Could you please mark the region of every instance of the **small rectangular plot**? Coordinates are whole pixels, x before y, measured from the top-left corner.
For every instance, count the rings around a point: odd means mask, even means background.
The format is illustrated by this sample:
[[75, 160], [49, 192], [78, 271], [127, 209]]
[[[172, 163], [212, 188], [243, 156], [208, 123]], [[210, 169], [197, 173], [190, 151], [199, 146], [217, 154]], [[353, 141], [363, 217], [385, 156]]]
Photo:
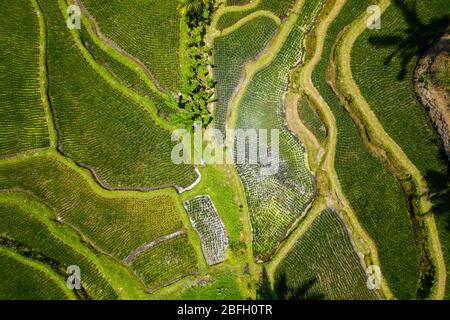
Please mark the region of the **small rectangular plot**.
[[210, 197], [207, 195], [196, 197], [184, 202], [184, 206], [189, 216], [190, 221], [193, 227], [198, 233], [200, 237], [202, 250], [206, 260], [209, 265], [220, 263], [226, 259], [226, 252], [228, 245], [228, 240], [225, 228]]

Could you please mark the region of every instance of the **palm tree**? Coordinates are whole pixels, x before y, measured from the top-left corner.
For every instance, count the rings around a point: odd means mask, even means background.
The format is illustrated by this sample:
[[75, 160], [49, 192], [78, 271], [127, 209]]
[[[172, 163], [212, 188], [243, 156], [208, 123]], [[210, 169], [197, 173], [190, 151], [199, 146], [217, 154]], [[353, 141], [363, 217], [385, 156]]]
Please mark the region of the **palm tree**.
[[191, 15], [196, 15], [201, 13], [204, 6], [205, 5], [210, 1], [208, 0], [181, 0], [181, 1], [178, 7], [179, 11], [182, 16]]

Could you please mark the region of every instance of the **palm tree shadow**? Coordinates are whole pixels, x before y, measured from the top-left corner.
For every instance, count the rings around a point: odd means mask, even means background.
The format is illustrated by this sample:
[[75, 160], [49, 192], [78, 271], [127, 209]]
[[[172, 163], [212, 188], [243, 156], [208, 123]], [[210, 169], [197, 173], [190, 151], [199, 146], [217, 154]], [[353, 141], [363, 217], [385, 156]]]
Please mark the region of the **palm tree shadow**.
[[445, 227], [446, 231], [450, 232], [450, 169], [450, 164], [448, 160], [447, 155], [443, 149], [441, 149], [440, 156], [442, 162], [446, 164], [447, 168], [447, 172], [444, 173], [432, 170], [428, 171], [425, 176], [425, 180], [426, 180], [429, 188], [430, 196], [432, 203], [432, 212], [437, 215], [441, 215], [444, 216], [445, 222]]
[[262, 300], [324, 300], [326, 296], [320, 293], [314, 293], [310, 291], [317, 282], [317, 278], [311, 278], [305, 281], [299, 285], [294, 287], [288, 285], [287, 280], [286, 274], [284, 272], [277, 275], [274, 283], [273, 290], [270, 284], [269, 279], [265, 268], [264, 267], [260, 284], [258, 291], [258, 298]]
[[415, 0], [411, 5], [407, 4], [405, 0], [394, 0], [394, 5], [400, 9], [405, 20], [408, 25], [405, 30], [398, 30], [392, 34], [383, 36], [370, 36], [368, 40], [371, 45], [380, 48], [384, 48], [395, 47], [394, 51], [384, 60], [384, 65], [390, 64], [395, 57], [400, 55], [401, 62], [401, 68], [397, 77], [400, 80], [404, 80], [408, 72], [408, 66], [412, 59], [417, 56], [422, 56], [435, 39], [443, 34], [449, 26], [450, 20], [450, 13], [440, 18], [430, 20], [429, 24], [425, 24], [419, 17], [417, 13], [417, 5]]

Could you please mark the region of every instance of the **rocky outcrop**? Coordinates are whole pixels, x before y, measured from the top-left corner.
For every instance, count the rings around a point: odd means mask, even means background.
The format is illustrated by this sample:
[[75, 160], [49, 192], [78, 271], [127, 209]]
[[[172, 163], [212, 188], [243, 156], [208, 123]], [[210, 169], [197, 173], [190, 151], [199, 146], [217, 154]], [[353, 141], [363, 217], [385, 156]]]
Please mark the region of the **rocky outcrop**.
[[434, 43], [421, 59], [418, 64], [415, 73], [414, 79], [417, 95], [422, 103], [428, 111], [439, 133], [443, 140], [448, 159], [450, 160], [450, 90], [438, 78], [438, 73], [447, 68], [450, 63], [450, 29], [446, 34]]

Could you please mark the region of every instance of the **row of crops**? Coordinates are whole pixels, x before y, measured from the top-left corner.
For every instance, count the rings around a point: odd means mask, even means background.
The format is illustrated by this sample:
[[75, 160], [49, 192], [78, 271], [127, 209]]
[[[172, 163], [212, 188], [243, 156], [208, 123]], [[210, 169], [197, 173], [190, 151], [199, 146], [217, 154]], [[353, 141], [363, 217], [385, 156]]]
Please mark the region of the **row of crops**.
[[39, 22], [33, 7], [30, 1], [24, 1], [19, 5], [13, 0], [1, 0], [0, 5], [4, 8], [8, 8], [8, 14], [3, 14], [0, 18], [0, 35], [2, 39], [0, 46], [0, 94], [0, 157], [29, 150], [48, 147], [49, 143], [47, 128], [39, 86]]
[[408, 0], [404, 1], [393, 1], [382, 15], [382, 30], [367, 30], [359, 37], [352, 50], [352, 73], [362, 93], [386, 131], [400, 146], [425, 177], [431, 171], [445, 172], [446, 168], [439, 154], [441, 146], [437, 134], [425, 109], [417, 99], [414, 87], [413, 76], [415, 68], [420, 57], [437, 36], [441, 34], [447, 27], [450, 21], [450, 12], [442, 9], [448, 6], [448, 1], [442, 0], [421, 1]]
[[148, 112], [118, 91], [113, 89], [86, 61], [82, 53], [78, 50], [68, 29], [64, 24], [65, 20], [57, 0], [39, 1], [47, 24], [49, 87], [49, 94], [58, 133], [58, 147], [63, 153], [94, 172], [101, 183], [110, 188], [150, 188], [163, 185], [177, 185], [186, 187], [196, 180], [197, 176], [193, 168], [173, 164], [171, 157], [172, 144], [169, 132], [157, 126]]
[[149, 291], [153, 291], [163, 285], [166, 285], [183, 277], [197, 272], [197, 261], [195, 251], [192, 245], [185, 234], [177, 237], [161, 242], [139, 254], [132, 262], [132, 267], [138, 277], [140, 277]]
[[57, 285], [53, 279], [48, 276], [46, 272], [44, 272], [16, 259], [5, 252], [0, 247], [0, 268], [2, 271], [0, 274], [0, 299], [3, 300], [63, 300], [68, 298], [65, 292], [59, 287]]
[[15, 160], [3, 162], [0, 168], [0, 189], [17, 189], [26, 191], [54, 210], [55, 217], [75, 227], [100, 249], [120, 260], [124, 259], [133, 251], [139, 247], [156, 239], [163, 235], [173, 233], [181, 228], [180, 209], [176, 199], [176, 192], [171, 190], [166, 192], [156, 192], [148, 194], [129, 193], [105, 193], [88, 179], [54, 156], [49, 155], [36, 157], [21, 161]]
[[275, 288], [286, 292], [277, 292], [278, 295], [288, 295], [288, 298], [309, 298], [333, 300], [370, 300], [378, 298], [376, 291], [368, 289], [366, 283], [367, 278], [359, 257], [354, 249], [346, 227], [336, 212], [328, 208], [316, 219], [305, 234], [299, 239], [275, 272]]
[[180, 88], [181, 75], [179, 51], [180, 35], [180, 22], [178, 10], [178, 0], [148, 0], [110, 1], [82, 0], [82, 2], [98, 23], [102, 32], [116, 44], [124, 50], [144, 63], [160, 84], [164, 87], [174, 92], [178, 92]]
[[238, 108], [236, 128], [249, 129], [279, 129], [280, 165], [278, 172], [272, 176], [261, 176], [260, 169], [264, 166], [261, 162], [257, 165], [245, 164], [237, 164], [237, 170], [245, 188], [253, 230], [253, 251], [255, 256], [263, 260], [267, 260], [287, 234], [288, 230], [299, 218], [311, 202], [315, 193], [314, 180], [308, 168], [305, 148], [287, 128], [283, 119], [283, 99], [288, 86], [290, 68], [296, 65], [302, 57], [302, 45], [306, 35], [305, 31], [313, 22], [324, 1], [308, 1], [303, 7], [295, 25], [274, 61], [267, 67], [258, 72], [251, 81]]
[[[232, 97], [239, 85], [240, 81], [244, 76], [244, 67], [250, 61], [256, 59], [258, 55], [265, 48], [277, 29], [277, 25], [272, 19], [263, 16], [254, 19], [230, 34], [216, 39], [214, 43], [214, 77], [219, 80], [216, 86], [215, 91], [217, 98], [215, 109], [214, 119], [216, 128], [223, 132], [225, 131], [226, 120]], [[247, 40], [251, 37], [251, 41]]]
[[[376, 32], [368, 29], [358, 38], [352, 51], [352, 72], [355, 80], [365, 98], [387, 132], [404, 151], [408, 157], [420, 171], [427, 181], [430, 188], [434, 193], [438, 193], [445, 189], [449, 190], [448, 163], [442, 150], [442, 143], [435, 130], [426, 111], [416, 97], [413, 80], [414, 71], [418, 60], [428, 47], [448, 26], [450, 19], [450, 11], [443, 9], [448, 7], [448, 1], [443, 0], [421, 1], [393, 1], [382, 16], [382, 29]], [[450, 262], [450, 242], [447, 213], [448, 204], [444, 203], [435, 207], [435, 214], [445, 258], [448, 266]], [[447, 267], [447, 278], [446, 297], [450, 298], [450, 287], [449, 272]]]
[[371, 1], [349, 0], [328, 30], [322, 57], [313, 74], [313, 82], [335, 116], [338, 133], [335, 160], [335, 168], [344, 193], [356, 212], [360, 221], [377, 245], [380, 258], [382, 271], [396, 297], [402, 299], [415, 298], [419, 277], [419, 258], [415, 243], [414, 235], [404, 195], [400, 185], [387, 169], [372, 156], [364, 145], [359, 135], [358, 129], [348, 114], [341, 105], [326, 81], [327, 77], [328, 58], [334, 43], [341, 30], [365, 11]]
[[[219, 30], [223, 30], [231, 26], [237, 22], [241, 19], [250, 14], [259, 10], [265, 10], [270, 11], [281, 18], [285, 18], [289, 13], [290, 8], [294, 5], [294, 0], [260, 0], [257, 5], [247, 10], [233, 11], [224, 13], [219, 19], [217, 23], [217, 27]], [[230, 5], [230, 3], [227, 4]]]
[[[56, 236], [43, 220], [47, 219], [47, 223], [53, 224], [50, 220], [49, 213], [43, 213], [42, 209], [35, 212], [13, 202], [8, 199], [0, 198], [0, 233], [2, 236], [12, 240], [23, 248], [26, 248], [25, 252], [29, 252], [31, 248], [35, 252], [33, 256], [39, 255], [40, 259], [51, 262], [53, 271], [58, 274], [61, 281], [65, 282], [67, 277], [66, 270], [68, 266], [75, 265], [79, 266], [82, 271], [83, 279], [82, 285], [88, 296], [95, 299], [113, 299], [118, 298], [116, 294], [92, 261]], [[30, 201], [23, 195], [16, 198], [22, 202]], [[31, 202], [34, 207], [38, 207], [35, 203]]]
[[84, 46], [87, 49], [94, 59], [96, 63], [102, 66], [108, 70], [110, 74], [128, 88], [129, 88], [135, 91], [140, 95], [146, 97], [152, 101], [157, 109], [160, 116], [163, 118], [167, 119], [169, 115], [173, 113], [175, 109], [172, 109], [167, 106], [166, 99], [161, 94], [157, 94], [139, 75], [135, 70], [125, 65], [120, 61], [116, 59], [101, 48], [90, 35], [87, 29], [83, 27], [80, 31], [80, 36]]
[[199, 196], [184, 202], [184, 206], [189, 216], [190, 221], [193, 227], [199, 233], [203, 253], [208, 264], [211, 265], [219, 263], [226, 259], [226, 253], [228, 245], [228, 239], [225, 228], [210, 197], [208, 196]]

